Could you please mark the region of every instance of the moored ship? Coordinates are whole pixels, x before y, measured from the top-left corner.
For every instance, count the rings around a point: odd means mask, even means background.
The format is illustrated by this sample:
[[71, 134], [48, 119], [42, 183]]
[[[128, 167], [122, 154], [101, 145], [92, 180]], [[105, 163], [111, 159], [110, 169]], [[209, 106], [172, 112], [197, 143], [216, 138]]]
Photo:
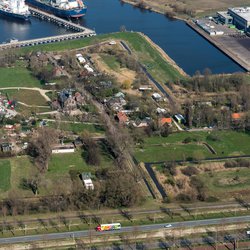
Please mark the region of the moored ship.
[[16, 19], [28, 21], [30, 16], [30, 11], [29, 13], [28, 7], [25, 3], [24, 0], [8, 0], [2, 1], [0, 0], [0, 15], [13, 18], [17, 18]]
[[51, 13], [57, 16], [65, 18], [76, 18], [84, 16], [86, 13], [87, 7], [83, 4], [82, 0], [26, 0], [27, 4], [46, 12]]

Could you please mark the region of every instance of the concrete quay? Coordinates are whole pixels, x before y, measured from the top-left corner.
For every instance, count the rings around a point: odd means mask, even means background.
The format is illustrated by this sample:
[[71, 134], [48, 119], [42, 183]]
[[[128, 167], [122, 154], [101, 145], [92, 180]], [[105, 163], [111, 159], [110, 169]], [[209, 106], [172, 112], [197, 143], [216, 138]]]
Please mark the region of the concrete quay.
[[[250, 54], [249, 50], [245, 47], [241, 45], [240, 40], [241, 38], [236, 39], [238, 38], [227, 36], [211, 36], [204, 31], [200, 28], [192, 21], [186, 21], [186, 24], [202, 36], [226, 55], [229, 57], [244, 69], [248, 72], [250, 72]], [[247, 37], [246, 39], [249, 39], [249, 44], [250, 42], [250, 38]]]
[[43, 38], [34, 39], [23, 41], [16, 42], [3, 44], [0, 44], [0, 50], [9, 49], [15, 48], [28, 47], [41, 44], [45, 44], [63, 41], [67, 40], [71, 40], [80, 39], [86, 37], [95, 36], [96, 34], [94, 31], [90, 30], [85, 30], [85, 31], [77, 33], [68, 34], [56, 36], [47, 37]]

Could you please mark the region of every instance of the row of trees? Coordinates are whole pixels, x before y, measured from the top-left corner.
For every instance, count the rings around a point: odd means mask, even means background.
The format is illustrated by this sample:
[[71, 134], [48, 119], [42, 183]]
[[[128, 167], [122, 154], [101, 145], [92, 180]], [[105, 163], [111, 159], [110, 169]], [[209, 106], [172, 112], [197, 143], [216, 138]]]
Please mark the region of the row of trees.
[[[118, 208], [125, 207], [129, 207], [140, 204], [142, 202], [143, 198], [141, 191], [135, 178], [133, 175], [124, 171], [112, 169], [111, 170], [102, 171], [97, 174], [101, 180], [95, 182], [95, 190], [90, 190], [86, 189], [78, 177], [72, 180], [72, 187], [66, 192], [61, 188], [55, 189], [53, 195], [34, 199], [22, 200], [17, 193], [11, 193], [8, 199], [4, 200], [0, 206], [1, 207], [0, 212], [2, 216], [11, 215], [25, 214], [50, 211], [58, 212], [59, 211], [63, 211], [83, 209], [99, 209], [102, 207]], [[25, 185], [30, 185], [26, 181]]]

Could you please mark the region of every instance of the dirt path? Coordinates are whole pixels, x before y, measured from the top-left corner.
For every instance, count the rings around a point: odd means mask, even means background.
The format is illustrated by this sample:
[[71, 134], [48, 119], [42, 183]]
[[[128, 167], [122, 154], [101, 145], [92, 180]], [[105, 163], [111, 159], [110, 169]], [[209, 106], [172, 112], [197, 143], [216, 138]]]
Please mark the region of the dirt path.
[[32, 90], [37, 91], [44, 97], [46, 101], [51, 101], [51, 100], [46, 94], [47, 92], [51, 92], [51, 90], [45, 90], [40, 88], [34, 87], [35, 88], [23, 87], [3, 87], [5, 88], [0, 88], [0, 90], [6, 90], [15, 89], [20, 90], [18, 89], [28, 90]]
[[152, 41], [149, 37], [144, 34], [140, 32], [138, 33], [142, 36], [143, 36], [144, 39], [153, 47], [158, 51], [163, 58], [164, 59], [179, 72], [182, 76], [187, 77], [189, 76], [184, 70], [177, 65], [175, 61], [166, 54], [165, 51]]

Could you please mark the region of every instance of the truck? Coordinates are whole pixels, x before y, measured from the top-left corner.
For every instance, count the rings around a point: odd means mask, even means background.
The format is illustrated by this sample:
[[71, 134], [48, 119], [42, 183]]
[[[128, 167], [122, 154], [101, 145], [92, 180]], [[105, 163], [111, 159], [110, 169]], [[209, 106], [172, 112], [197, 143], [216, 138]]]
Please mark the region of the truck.
[[119, 230], [121, 229], [121, 224], [119, 223], [112, 223], [108, 224], [100, 224], [96, 227], [96, 231], [102, 232], [103, 231]]

